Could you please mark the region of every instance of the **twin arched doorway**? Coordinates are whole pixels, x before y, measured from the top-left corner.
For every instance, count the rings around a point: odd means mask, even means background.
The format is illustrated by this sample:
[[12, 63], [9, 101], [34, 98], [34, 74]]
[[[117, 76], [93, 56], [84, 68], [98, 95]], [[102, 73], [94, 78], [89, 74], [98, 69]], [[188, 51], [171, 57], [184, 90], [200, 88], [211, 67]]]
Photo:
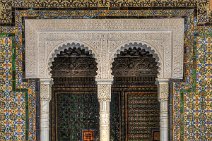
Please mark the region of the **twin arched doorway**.
[[160, 103], [160, 140], [168, 141], [168, 112], [169, 84], [170, 79], [183, 79], [183, 70], [184, 30], [184, 18], [165, 18], [163, 19], [63, 19], [65, 20], [49, 19], [40, 20], [34, 19], [26, 19], [25, 24], [25, 44], [26, 54], [25, 58], [26, 65], [25, 69], [26, 74], [26, 78], [39, 78], [40, 82], [40, 139], [43, 141], [49, 141], [49, 113], [50, 109], [49, 105], [52, 95], [52, 78], [49, 69], [58, 51], [64, 50], [63, 45], [65, 43], [78, 42], [85, 45], [94, 52], [98, 68], [96, 77], [95, 77], [97, 84], [97, 95], [99, 106], [99, 135], [101, 141], [110, 141], [110, 111], [111, 91], [113, 79], [112, 74], [112, 64], [115, 55], [123, 44], [127, 44], [124, 48], [133, 45], [140, 46], [140, 43], [136, 44], [128, 44], [130, 42], [139, 42], [141, 41], [148, 44], [148, 46], [141, 44], [142, 48], [150, 52], [159, 64], [157, 84], [158, 88], [158, 99]]
[[[114, 77], [112, 88], [110, 107], [110, 140], [118, 141], [125, 140], [133, 141], [136, 140], [147, 140], [145, 141], [159, 140], [158, 136], [159, 134], [159, 125], [160, 107], [157, 94], [157, 87], [155, 83], [158, 71], [157, 62], [150, 52], [135, 45], [130, 44], [128, 48], [120, 52], [114, 60], [112, 67], [112, 73]], [[88, 138], [95, 140], [100, 140], [99, 115], [100, 109], [97, 94], [97, 86], [95, 79], [97, 68], [97, 64], [91, 52], [78, 46], [72, 45], [59, 53], [52, 63], [51, 72], [54, 83], [52, 87], [52, 95], [50, 112], [51, 118], [51, 139], [60, 141], [77, 140], [82, 140]]]

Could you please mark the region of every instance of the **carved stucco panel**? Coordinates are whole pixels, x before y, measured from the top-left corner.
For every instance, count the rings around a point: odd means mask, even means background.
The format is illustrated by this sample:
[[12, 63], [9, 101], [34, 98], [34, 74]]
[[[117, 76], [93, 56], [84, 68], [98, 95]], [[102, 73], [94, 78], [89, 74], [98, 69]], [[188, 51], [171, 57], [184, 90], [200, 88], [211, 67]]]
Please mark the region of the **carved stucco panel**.
[[[124, 32], [118, 33], [110, 33], [109, 36], [108, 42], [110, 49], [109, 47], [110, 57], [110, 63], [111, 65], [113, 61], [116, 56], [121, 50], [121, 48], [126, 46], [127, 45], [132, 48], [134, 43], [141, 44], [142, 44], [140, 47], [143, 48], [143, 45], [146, 45], [152, 48], [150, 49], [154, 51], [155, 54], [156, 52], [160, 60], [156, 60], [160, 63], [158, 65], [160, 70], [158, 71], [160, 72], [158, 76], [160, 78], [170, 78], [171, 76], [171, 64], [172, 58], [171, 60], [172, 53], [171, 55], [172, 47], [171, 42], [172, 32], [167, 31], [163, 32], [137, 32], [133, 31], [135, 32], [123, 33]], [[139, 47], [140, 46], [138, 45], [135, 46]], [[109, 66], [112, 67], [112, 66], [113, 65]]]
[[[26, 76], [29, 78], [46, 78], [50, 77], [48, 70], [50, 63], [46, 60], [53, 59], [51, 53], [55, 54], [55, 50], [59, 46], [49, 47], [54, 45], [50, 43], [52, 42], [63, 44], [72, 42], [79, 43], [93, 51], [98, 62], [98, 72], [97, 79], [111, 79], [111, 65], [112, 61], [110, 57], [115, 56], [117, 48], [121, 48], [119, 45], [125, 42], [134, 43], [132, 42], [141, 43], [147, 42], [153, 52], [155, 51], [159, 58], [161, 70], [160, 71], [160, 77], [169, 78], [182, 78], [183, 70], [183, 26], [183, 19], [157, 19], [157, 21], [154, 19], [145, 20], [137, 19], [110, 19], [104, 20], [105, 19], [98, 20], [92, 19], [75, 19], [67, 20], [62, 19], [58, 20], [26, 20], [26, 31], [27, 35], [26, 40], [26, 55], [28, 55], [26, 65]], [[38, 66], [40, 67], [38, 72]], [[171, 35], [166, 35], [171, 33]], [[113, 42], [111, 47], [112, 40]]]
[[[41, 59], [39, 67], [39, 73], [41, 78], [51, 77], [49, 71], [50, 73], [49, 67], [50, 69], [51, 62], [48, 62], [52, 59], [52, 55], [56, 53], [56, 54], [59, 53], [57, 50], [65, 45], [73, 43], [78, 43], [83, 47], [89, 49], [87, 50], [91, 50], [94, 55], [94, 56], [96, 59], [97, 64], [101, 64], [99, 62], [99, 56], [100, 56], [97, 49], [98, 45], [100, 49], [101, 48], [99, 45], [100, 45], [100, 41], [91, 40], [94, 39], [92, 35], [89, 35], [85, 36], [87, 34], [80, 34], [80, 35], [84, 35], [82, 36], [79, 41], [79, 35], [75, 34], [77, 33], [69, 33], [71, 34], [66, 33], [65, 35], [62, 33], [48, 33], [50, 34], [42, 33], [41, 31], [40, 35], [39, 46], [40, 51], [38, 52], [40, 53], [39, 58]], [[61, 50], [61, 51], [65, 49], [65, 48]], [[83, 37], [84, 37], [86, 38], [84, 39]], [[87, 37], [89, 36], [89, 38]], [[99, 72], [98, 74], [100, 74]]]
[[[173, 65], [172, 70], [173, 76], [171, 77], [177, 78], [178, 78], [178, 77], [183, 75], [183, 68], [184, 56], [183, 58], [184, 54], [183, 56], [184, 52], [184, 50], [182, 47], [183, 43], [184, 45], [183, 41], [184, 39], [182, 38], [184, 37], [179, 35], [173, 34], [173, 40], [174, 38], [173, 45], [173, 64], [176, 64], [174, 65]], [[183, 29], [178, 29], [181, 30]], [[180, 40], [175, 40], [178, 39]]]
[[165, 48], [163, 50], [163, 57], [164, 61], [163, 61], [164, 63], [163, 70], [164, 74], [163, 72], [163, 77], [161, 78], [171, 78], [172, 76], [172, 43], [171, 39], [172, 37], [171, 35], [173, 34], [169, 33], [171, 34], [163, 34], [163, 38], [164, 37], [162, 41], [161, 43], [160, 41], [160, 47], [161, 47]]
[[[26, 25], [25, 30], [28, 32], [25, 32], [25, 36], [28, 37], [34, 37], [32, 38], [27, 38], [26, 41], [26, 48], [25, 55], [30, 57], [26, 57], [26, 60], [25, 60], [27, 63], [26, 71], [30, 79], [31, 78], [36, 77], [35, 75], [38, 69], [34, 67], [36, 63], [36, 60], [31, 58], [37, 58], [37, 54], [36, 49], [38, 38], [36, 30], [34, 30], [32, 26], [29, 26], [30, 22], [29, 24], [26, 20]], [[34, 68], [32, 69], [29, 68]]]
[[[45, 51], [40, 54], [46, 52], [48, 56], [52, 54], [52, 50], [56, 50], [60, 45], [58, 43], [62, 44], [74, 42], [79, 39], [83, 41], [82, 44], [84, 45], [88, 44], [88, 45], [93, 48], [91, 49], [96, 52], [94, 54], [98, 61], [98, 73], [97, 78], [111, 79], [112, 78], [111, 73], [111, 65], [113, 61], [114, 55], [116, 52], [116, 50], [120, 49], [121, 45], [123, 45], [123, 43], [129, 43], [128, 40], [132, 42], [132, 43], [136, 42], [140, 43], [142, 41], [143, 44], [147, 44], [151, 43], [150, 47], [152, 47], [158, 54], [159, 55], [160, 67], [163, 68], [163, 54], [164, 47], [162, 43], [164, 42], [164, 37], [170, 36], [170, 32], [158, 33], [144, 32], [136, 33], [136, 36], [134, 37], [135, 32], [132, 33], [128, 32], [128, 34], [124, 33], [113, 33], [109, 32], [103, 33], [96, 33], [84, 32], [84, 33], [77, 36], [75, 35], [78, 33], [65, 33], [65, 36], [63, 33], [54, 33], [48, 34], [44, 33], [40, 33], [40, 38], [44, 40], [40, 40], [39, 48], [41, 48], [45, 46]], [[45, 54], [40, 57], [43, 60], [47, 60], [47, 62], [42, 64], [44, 64], [46, 69], [49, 65], [48, 58], [44, 58]], [[151, 34], [151, 38], [155, 40], [149, 40], [149, 36], [145, 36], [148, 34]], [[163, 77], [163, 69], [160, 72], [160, 77]], [[171, 63], [166, 61], [166, 63], [171, 64]], [[44, 66], [40, 65], [41, 69]], [[51, 39], [49, 42], [49, 37], [51, 37]], [[165, 33], [168, 36], [164, 36]], [[46, 72], [42, 72], [43, 75]], [[45, 45], [44, 46], [44, 41], [45, 41]], [[73, 41], [70, 40], [71, 38]], [[80, 36], [83, 35], [82, 37]], [[54, 44], [51, 43], [56, 43]], [[169, 70], [171, 69], [166, 69]], [[50, 74], [45, 74], [48, 75]]]
[[[43, 29], [51, 31], [54, 30], [60, 30], [64, 31], [71, 30], [133, 30], [156, 30], [161, 29], [165, 30], [169, 29], [170, 25], [172, 27], [176, 27], [179, 26], [175, 24], [179, 23], [179, 19], [156, 19], [158, 21], [155, 21], [155, 19], [130, 19], [103, 19], [99, 20], [93, 19], [52, 19], [48, 20], [44, 19], [41, 19], [37, 20], [31, 20], [31, 25], [40, 31]], [[30, 20], [31, 19], [27, 20], [30, 21]]]

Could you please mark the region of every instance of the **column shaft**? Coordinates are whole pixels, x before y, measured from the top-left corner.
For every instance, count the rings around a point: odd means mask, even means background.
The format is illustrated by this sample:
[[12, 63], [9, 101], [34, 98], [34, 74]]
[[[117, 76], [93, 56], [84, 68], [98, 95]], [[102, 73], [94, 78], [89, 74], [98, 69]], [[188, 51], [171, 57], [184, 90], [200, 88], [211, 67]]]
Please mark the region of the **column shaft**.
[[110, 141], [110, 109], [111, 93], [111, 87], [112, 81], [97, 81], [98, 87], [97, 85], [98, 91], [98, 98], [100, 106], [100, 112], [99, 110], [100, 118], [100, 141]]
[[168, 141], [168, 103], [169, 87], [168, 80], [164, 79], [160, 80], [159, 78], [158, 83], [158, 97], [160, 104], [160, 140], [163, 141]]
[[[160, 140], [163, 141], [168, 141], [168, 110], [163, 110], [165, 111], [160, 110], [160, 134], [161, 132], [160, 136]], [[160, 109], [164, 108], [165, 105], [167, 108], [167, 104], [168, 102], [166, 101], [160, 101]]]
[[42, 101], [40, 101], [41, 109], [40, 124], [40, 130], [41, 128], [40, 137], [41, 141], [49, 141], [49, 101], [40, 100]]
[[110, 105], [110, 101], [100, 101], [100, 141], [109, 141], [110, 139], [110, 111], [109, 107], [110, 109], [109, 103]]
[[49, 108], [49, 104], [51, 97], [51, 90], [52, 80], [50, 79], [41, 79], [40, 82], [40, 107], [41, 105], [40, 111], [41, 109], [40, 115], [41, 113], [40, 118], [40, 140], [43, 141], [49, 141], [49, 111], [50, 113]]

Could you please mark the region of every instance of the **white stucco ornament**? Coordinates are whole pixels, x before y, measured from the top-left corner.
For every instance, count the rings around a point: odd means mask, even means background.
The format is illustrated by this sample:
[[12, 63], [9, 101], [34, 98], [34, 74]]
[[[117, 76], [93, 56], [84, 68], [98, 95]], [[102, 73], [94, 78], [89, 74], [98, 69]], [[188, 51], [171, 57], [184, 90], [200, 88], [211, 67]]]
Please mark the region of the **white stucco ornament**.
[[133, 46], [144, 48], [157, 57], [159, 69], [159, 78], [183, 78], [183, 58], [184, 22], [183, 18], [178, 18], [176, 19], [26, 19], [25, 23], [26, 51], [26, 78], [51, 78], [50, 69], [49, 69], [53, 60], [57, 53], [58, 53], [66, 48], [68, 44], [91, 50], [98, 64], [97, 79], [112, 79], [111, 68], [114, 57], [123, 49]]

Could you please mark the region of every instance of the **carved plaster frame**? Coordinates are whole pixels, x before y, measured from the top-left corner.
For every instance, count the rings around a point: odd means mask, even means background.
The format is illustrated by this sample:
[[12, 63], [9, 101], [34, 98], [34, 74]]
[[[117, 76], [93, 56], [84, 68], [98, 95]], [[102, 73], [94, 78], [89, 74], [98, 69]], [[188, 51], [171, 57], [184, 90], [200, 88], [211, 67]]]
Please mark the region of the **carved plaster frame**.
[[[45, 87], [48, 89], [41, 89], [41, 109], [41, 113], [47, 113], [41, 120], [41, 125], [44, 124], [45, 128], [41, 129], [41, 141], [48, 141], [50, 137], [46, 135], [49, 131], [48, 126], [49, 117], [47, 116], [49, 112], [48, 103], [51, 97], [51, 79], [50, 68], [52, 61], [56, 55], [56, 54], [65, 49], [67, 45], [74, 45], [91, 50], [96, 59], [98, 69], [96, 79], [98, 86], [98, 97], [100, 104], [100, 141], [109, 141], [109, 132], [110, 128], [109, 115], [110, 115], [109, 106], [111, 94], [111, 85], [114, 77], [111, 74], [112, 63], [117, 54], [123, 49], [135, 46], [139, 48], [143, 48], [153, 54], [158, 62], [159, 71], [158, 78], [158, 83], [159, 89], [158, 94], [160, 103], [161, 141], [168, 141], [168, 109], [167, 105], [168, 97], [168, 82], [170, 78], [179, 79], [183, 79], [183, 62], [184, 28], [184, 18], [174, 18], [172, 19], [25, 19], [26, 59], [26, 78], [40, 78], [41, 84], [41, 88]], [[42, 99], [42, 97], [49, 97], [49, 99]]]

